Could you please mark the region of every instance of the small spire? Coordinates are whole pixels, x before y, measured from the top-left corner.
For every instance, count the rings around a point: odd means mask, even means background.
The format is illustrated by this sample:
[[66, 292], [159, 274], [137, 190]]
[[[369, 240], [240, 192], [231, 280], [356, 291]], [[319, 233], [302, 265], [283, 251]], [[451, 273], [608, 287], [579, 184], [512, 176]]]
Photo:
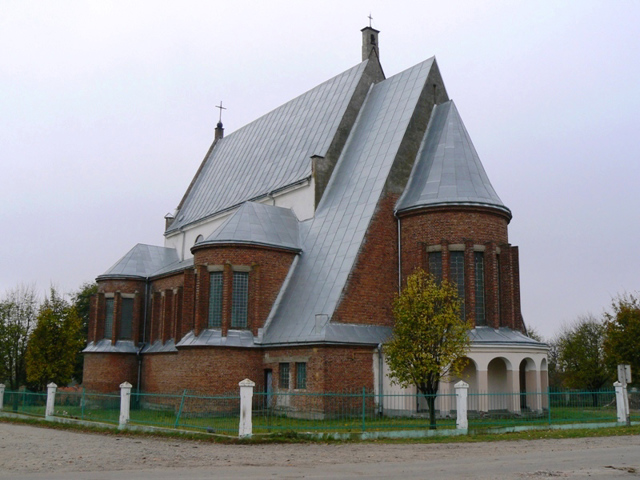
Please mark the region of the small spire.
[[221, 120], [222, 110], [226, 110], [226, 107], [223, 107], [222, 101], [220, 101], [220, 105], [214, 107], [219, 109], [220, 110], [219, 115], [219, 120], [216, 127], [215, 132], [214, 140], [218, 140], [224, 137], [224, 130], [223, 125]]

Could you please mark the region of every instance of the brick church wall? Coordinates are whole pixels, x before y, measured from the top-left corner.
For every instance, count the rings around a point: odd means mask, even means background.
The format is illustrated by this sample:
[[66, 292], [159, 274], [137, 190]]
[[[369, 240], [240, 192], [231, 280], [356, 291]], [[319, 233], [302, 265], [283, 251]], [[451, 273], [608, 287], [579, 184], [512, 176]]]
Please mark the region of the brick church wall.
[[136, 387], [137, 383], [137, 359], [135, 354], [101, 353], [89, 353], [84, 355], [83, 387], [89, 392], [106, 393], [119, 392], [119, 385], [126, 381]]
[[397, 222], [393, 214], [394, 206], [397, 200], [397, 195], [387, 193], [379, 203], [366, 233], [365, 239], [356, 259], [354, 267], [348, 278], [347, 285], [337, 308], [332, 318], [332, 322], [393, 326], [393, 317], [391, 307], [394, 296], [397, 292], [398, 283], [397, 262]]
[[196, 314], [195, 323], [197, 332], [207, 327], [209, 298], [208, 272], [206, 266], [222, 266], [224, 282], [223, 290], [222, 333], [225, 336], [230, 324], [233, 267], [250, 267], [249, 277], [248, 306], [248, 327], [256, 336], [259, 328], [263, 327], [285, 279], [295, 256], [293, 252], [274, 249], [231, 246], [210, 246], [205, 248], [194, 249], [194, 260], [199, 277], [196, 282]]
[[142, 388], [145, 393], [180, 393], [185, 389], [202, 394], [220, 394], [238, 391], [238, 383], [246, 378], [256, 379], [260, 382], [263, 376], [262, 359], [262, 352], [258, 349], [250, 349], [215, 347], [207, 347], [203, 348], [192, 347], [180, 349], [177, 353], [160, 353], [143, 355], [142, 370]]

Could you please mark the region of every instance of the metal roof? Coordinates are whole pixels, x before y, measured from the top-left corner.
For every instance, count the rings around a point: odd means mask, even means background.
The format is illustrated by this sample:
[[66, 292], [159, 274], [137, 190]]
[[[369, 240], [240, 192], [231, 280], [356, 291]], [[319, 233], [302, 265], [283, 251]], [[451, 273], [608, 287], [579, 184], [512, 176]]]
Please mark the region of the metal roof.
[[123, 257], [106, 272], [96, 279], [103, 280], [112, 277], [129, 277], [145, 279], [155, 272], [168, 265], [178, 261], [178, 256], [175, 248], [170, 248], [141, 244], [137, 244]]
[[503, 345], [507, 344], [511, 345], [528, 346], [543, 348], [548, 348], [546, 344], [537, 341], [525, 335], [519, 331], [504, 327], [496, 329], [491, 327], [476, 327], [470, 331], [470, 339], [473, 345]]
[[368, 62], [365, 61], [305, 93], [219, 140], [209, 154], [186, 197], [180, 211], [166, 233], [175, 231], [182, 227], [242, 203], [304, 180], [311, 176], [311, 155], [325, 156], [328, 149]]
[[[316, 314], [326, 315], [329, 320], [337, 305], [384, 187], [392, 165], [434, 61], [432, 58], [371, 87], [322, 199], [310, 224], [309, 232], [303, 242], [303, 251], [279, 301], [265, 329], [263, 344], [327, 341], [329, 334], [339, 328], [333, 325], [317, 328]], [[366, 343], [378, 343], [377, 336], [361, 335], [362, 329], [347, 328], [336, 337], [345, 342]]]
[[228, 330], [226, 337], [223, 337], [220, 329], [206, 329], [201, 332], [199, 336], [195, 336], [193, 330], [186, 335], [177, 343], [176, 347], [220, 346], [235, 347], [255, 347], [253, 333], [248, 330]]
[[503, 203], [493, 188], [453, 101], [449, 101], [435, 107], [433, 111], [406, 189], [397, 206], [397, 211], [400, 212], [422, 207], [448, 205], [474, 205], [487, 206], [499, 209], [511, 216], [511, 212]]
[[228, 243], [270, 246], [287, 249], [299, 252], [301, 248], [299, 229], [299, 221], [291, 209], [251, 202], [246, 202], [206, 239], [197, 243], [197, 246], [213, 244], [223, 244]]
[[137, 349], [132, 340], [118, 340], [113, 346], [111, 339], [103, 339], [96, 342], [90, 342], [83, 351], [83, 353], [136, 353]]

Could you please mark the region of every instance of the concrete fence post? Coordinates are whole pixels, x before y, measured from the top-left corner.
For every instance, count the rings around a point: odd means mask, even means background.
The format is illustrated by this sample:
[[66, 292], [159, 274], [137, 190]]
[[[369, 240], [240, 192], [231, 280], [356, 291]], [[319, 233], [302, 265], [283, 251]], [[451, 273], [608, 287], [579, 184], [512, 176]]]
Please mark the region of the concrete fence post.
[[120, 415], [119, 420], [119, 429], [124, 429], [128, 423], [130, 419], [130, 407], [131, 393], [132, 385], [126, 381], [120, 385], [121, 393]]
[[469, 386], [465, 381], [460, 381], [454, 385], [456, 394], [456, 408], [457, 412], [456, 419], [456, 425], [457, 429], [464, 430], [468, 430], [468, 420], [467, 416], [468, 406], [468, 390]]
[[5, 386], [4, 384], [0, 384], [0, 411], [2, 411], [4, 407], [4, 398]]
[[626, 389], [621, 382], [615, 381], [614, 384], [616, 397], [617, 417], [617, 421], [620, 423], [626, 423], [628, 414], [627, 407], [628, 404], [626, 400]]
[[239, 433], [239, 437], [250, 437], [252, 434], [252, 406], [253, 390], [255, 386], [254, 382], [248, 379], [245, 379], [239, 383], [240, 391], [240, 410]]
[[52, 420], [54, 415], [55, 400], [55, 396], [57, 388], [57, 385], [52, 382], [47, 385], [47, 395], [45, 415], [45, 420]]

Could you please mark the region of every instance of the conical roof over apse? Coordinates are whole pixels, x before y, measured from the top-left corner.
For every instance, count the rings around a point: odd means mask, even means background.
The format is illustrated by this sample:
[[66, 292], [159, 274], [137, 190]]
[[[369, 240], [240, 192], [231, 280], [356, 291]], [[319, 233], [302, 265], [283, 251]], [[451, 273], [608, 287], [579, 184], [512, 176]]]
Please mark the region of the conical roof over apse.
[[511, 213], [499, 197], [492, 186], [454, 103], [450, 100], [435, 107], [433, 111], [405, 192], [399, 201], [396, 210], [402, 212], [428, 207], [458, 205], [491, 207], [502, 211], [511, 218]]

